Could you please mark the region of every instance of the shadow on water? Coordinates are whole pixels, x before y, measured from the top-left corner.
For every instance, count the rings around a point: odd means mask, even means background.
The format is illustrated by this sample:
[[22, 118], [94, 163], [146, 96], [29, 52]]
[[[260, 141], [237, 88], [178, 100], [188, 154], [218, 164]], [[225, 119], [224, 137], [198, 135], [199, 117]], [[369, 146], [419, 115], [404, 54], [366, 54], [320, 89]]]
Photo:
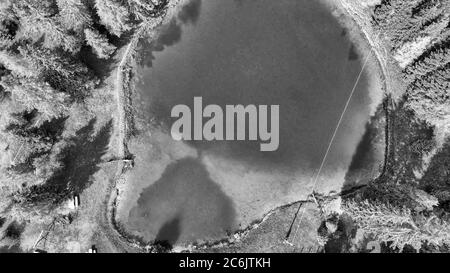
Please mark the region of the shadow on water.
[[179, 20], [185, 24], [195, 24], [197, 21], [199, 17], [201, 8], [201, 0], [192, 0], [183, 7], [178, 15]]
[[382, 142], [385, 145], [384, 133], [380, 132], [385, 130], [383, 123], [379, 123], [386, 118], [383, 109], [379, 107], [375, 115], [370, 118], [370, 120], [366, 123], [364, 133], [360, 141], [356, 147], [356, 149], [352, 157], [351, 162], [346, 174], [344, 184], [342, 189], [347, 190], [356, 185], [366, 183], [378, 176], [384, 166], [380, 160], [377, 150], [377, 146], [379, 149]]
[[366, 125], [366, 129], [364, 134], [356, 149], [355, 153], [352, 158], [351, 163], [345, 177], [345, 181], [343, 186], [343, 190], [349, 189], [359, 183], [362, 179], [364, 174], [366, 175], [371, 173], [371, 171], [366, 169], [369, 167], [369, 169], [376, 160], [373, 148], [373, 141], [377, 134], [377, 130], [371, 126], [369, 121]]
[[156, 41], [155, 48], [156, 51], [161, 51], [163, 50], [165, 46], [171, 46], [175, 44], [181, 40], [181, 36], [182, 32], [181, 27], [176, 19], [172, 19], [168, 25], [164, 29], [158, 37]]
[[349, 54], [348, 58], [350, 61], [354, 61], [359, 59], [359, 54], [358, 56], [357, 50], [354, 44], [352, 43], [350, 48], [349, 50]]
[[199, 238], [217, 238], [225, 235], [235, 227], [235, 211], [231, 200], [211, 178], [207, 170], [198, 159], [189, 157], [177, 161], [167, 166], [161, 177], [149, 187], [143, 190], [137, 202], [137, 206], [130, 211], [129, 218], [129, 225], [141, 235], [145, 241], [167, 241], [171, 244], [181, 241], [194, 241]]
[[158, 232], [158, 233], [155, 240], [158, 242], [165, 242], [170, 245], [173, 245], [178, 239], [180, 235], [180, 217], [176, 216], [174, 219], [170, 220], [163, 225]]
[[154, 53], [157, 52], [161, 52], [167, 47], [171, 46], [175, 44], [181, 40], [181, 26], [177, 23], [176, 19], [172, 19], [168, 24], [163, 26], [157, 39], [153, 41], [153, 40], [144, 39], [140, 41], [139, 47], [142, 48], [140, 55], [139, 54], [140, 60], [140, 65], [143, 66], [152, 67], [152, 64], [155, 58]]
[[364, 163], [370, 162], [375, 159], [374, 156], [373, 149], [372, 140], [377, 137], [377, 129], [372, 127], [370, 123], [367, 123], [365, 129], [366, 127], [365, 133], [362, 138], [362, 139], [358, 145], [355, 153], [352, 159], [352, 161], [349, 167], [349, 172], [353, 171], [358, 170], [362, 168], [367, 164]]
[[167, 25], [163, 25], [159, 31], [158, 35], [156, 40], [150, 39], [142, 39], [139, 46], [143, 49], [140, 51], [141, 65], [149, 67], [152, 67], [152, 63], [155, 58], [154, 52], [161, 52], [167, 47], [172, 46], [181, 41], [182, 29], [182, 25], [192, 24], [196, 23], [199, 17], [201, 8], [201, 0], [192, 0], [183, 7], [179, 13], [177, 18], [174, 17]]

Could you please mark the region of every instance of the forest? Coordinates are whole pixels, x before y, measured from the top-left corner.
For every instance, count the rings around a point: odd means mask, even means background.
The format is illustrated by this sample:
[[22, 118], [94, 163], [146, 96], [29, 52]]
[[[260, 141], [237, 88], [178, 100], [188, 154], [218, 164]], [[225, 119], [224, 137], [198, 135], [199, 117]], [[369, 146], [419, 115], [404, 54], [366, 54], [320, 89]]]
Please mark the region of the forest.
[[366, 238], [374, 239], [381, 243], [385, 252], [448, 252], [450, 247], [450, 172], [450, 155], [449, 151], [450, 131], [450, 0], [382, 0], [370, 10], [373, 28], [378, 33], [392, 60], [390, 69], [396, 79], [395, 90], [388, 90], [388, 99], [393, 100], [388, 112], [387, 128], [389, 135], [385, 173], [366, 187], [343, 199], [343, 209], [353, 220], [358, 228], [366, 234]]
[[427, 121], [432, 125], [441, 126], [447, 124], [450, 117], [450, 17], [450, 1], [444, 0], [413, 0], [409, 1], [393, 0], [386, 0], [374, 8], [373, 22], [375, 26], [383, 35], [391, 53], [401, 68], [406, 88], [405, 97], [406, 105], [414, 111], [420, 119]]
[[76, 179], [71, 179], [69, 174], [61, 175], [65, 171], [80, 168], [71, 159], [79, 148], [93, 140], [87, 138], [85, 143], [80, 143], [77, 138], [84, 128], [91, 128], [91, 135], [97, 131], [91, 123], [98, 114], [98, 104], [105, 108], [112, 107], [111, 88], [104, 83], [118, 48], [123, 46], [136, 27], [146, 18], [152, 18], [167, 2], [163, 0], [94, 0], [45, 0], [41, 1], [27, 0], [6, 0], [0, 2], [0, 167], [0, 212], [15, 211], [18, 218], [26, 218], [30, 216], [21, 207], [39, 207], [38, 211], [50, 210], [64, 200], [81, 190]]

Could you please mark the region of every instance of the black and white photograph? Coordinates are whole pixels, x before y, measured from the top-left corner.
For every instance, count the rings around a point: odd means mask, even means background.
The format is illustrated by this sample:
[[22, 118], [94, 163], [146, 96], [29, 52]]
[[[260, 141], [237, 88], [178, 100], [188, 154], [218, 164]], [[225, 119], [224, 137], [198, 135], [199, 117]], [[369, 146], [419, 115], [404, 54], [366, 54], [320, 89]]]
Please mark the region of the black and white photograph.
[[450, 252], [450, 0], [0, 0], [0, 265], [10, 253], [36, 255], [78, 253], [90, 256], [109, 253], [134, 254], [154, 263], [164, 263], [173, 270], [222, 271], [277, 269], [282, 262], [276, 259], [302, 260], [303, 255], [350, 254], [425, 254]]

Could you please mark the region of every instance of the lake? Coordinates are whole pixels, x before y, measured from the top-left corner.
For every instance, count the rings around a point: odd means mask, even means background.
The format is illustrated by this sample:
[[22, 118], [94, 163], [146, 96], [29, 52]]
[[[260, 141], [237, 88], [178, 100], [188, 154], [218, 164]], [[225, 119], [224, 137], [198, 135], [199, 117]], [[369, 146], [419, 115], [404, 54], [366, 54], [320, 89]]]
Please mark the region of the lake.
[[[313, 189], [312, 179], [320, 165], [334, 130], [366, 57], [361, 57], [345, 31], [326, 6], [319, 1], [303, 0], [193, 0], [182, 8], [178, 15], [159, 29], [157, 39], [142, 41], [140, 49], [142, 60], [134, 103], [136, 107], [140, 138], [129, 145], [136, 158], [136, 167], [128, 176], [129, 189], [122, 194], [117, 218], [130, 233], [147, 242], [158, 240], [178, 244], [218, 239], [238, 229], [243, 229], [276, 207], [305, 198]], [[232, 105], [280, 105], [279, 148], [272, 152], [260, 152], [260, 141], [174, 141], [170, 135], [170, 128], [174, 120], [170, 115], [173, 105], [184, 104], [192, 108], [195, 95], [203, 98], [203, 104]], [[320, 192], [339, 191], [345, 181], [345, 176], [370, 117], [377, 103], [371, 94], [369, 74], [363, 73], [333, 144], [315, 189]]]

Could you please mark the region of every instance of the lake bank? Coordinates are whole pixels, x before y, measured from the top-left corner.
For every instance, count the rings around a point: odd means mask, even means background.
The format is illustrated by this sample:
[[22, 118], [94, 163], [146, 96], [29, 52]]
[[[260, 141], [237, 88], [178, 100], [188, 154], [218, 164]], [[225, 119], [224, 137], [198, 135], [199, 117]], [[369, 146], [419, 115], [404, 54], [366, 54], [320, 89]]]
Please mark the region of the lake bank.
[[[145, 140], [143, 139], [136, 141], [137, 139], [130, 142], [135, 142], [130, 145], [135, 147], [136, 148], [131, 148], [133, 154], [137, 155], [137, 160], [146, 160], [145, 157], [140, 157], [139, 155], [143, 153], [146, 153], [146, 151], [150, 153], [151, 152], [147, 150], [149, 148], [152, 143], [153, 142], [149, 139]], [[263, 209], [263, 212], [259, 213], [256, 217], [254, 215], [253, 219], [257, 219], [263, 216], [264, 215], [264, 211], [266, 211], [270, 208], [276, 207], [282, 203], [289, 201], [293, 201], [298, 200], [302, 198], [295, 194], [295, 196], [293, 196], [288, 200], [284, 200], [280, 203], [269, 204], [265, 204], [266, 208], [268, 209]], [[139, 192], [139, 190], [138, 190], [140, 186], [135, 184], [134, 182], [133, 187], [128, 187], [131, 185], [125, 186], [123, 187], [124, 191], [121, 191], [121, 196], [120, 200], [122, 200], [122, 198], [127, 199], [127, 192], [129, 193], [130, 192], [130, 188], [132, 188], [131, 192]], [[179, 148], [179, 150], [174, 152], [175, 154], [173, 155], [176, 159], [177, 157], [177, 153], [182, 150], [186, 150], [183, 155], [183, 157], [187, 155], [191, 155], [197, 158], [198, 154], [196, 154], [194, 150], [189, 151], [189, 149], [185, 148]], [[168, 163], [164, 163], [164, 160], [158, 160], [157, 164], [163, 164], [159, 166], [165, 166], [163, 165]], [[162, 170], [166, 167], [158, 167], [158, 165], [155, 165], [155, 169], [161, 168]], [[154, 175], [155, 173], [158, 177], [157, 173], [160, 172], [162, 176], [161, 170], [155, 172]], [[257, 207], [261, 205], [255, 204], [252, 206]], [[217, 165], [212, 162], [210, 166]], [[241, 190], [237, 190], [239, 191], [234, 193], [239, 195], [239, 192]], [[309, 192], [309, 190], [301, 190], [304, 192]], [[242, 196], [241, 199], [245, 199], [245, 196]], [[162, 140], [163, 142], [165, 141], [170, 141], [168, 140]], [[298, 177], [297, 173], [294, 177]], [[152, 137], [156, 136], [153, 133]], [[169, 144], [170, 143], [166, 142], [168, 146]], [[337, 187], [337, 190], [339, 190], [339, 187]], [[303, 178], [307, 179], [308, 177]], [[305, 196], [303, 198], [307, 196], [305, 194]], [[163, 136], [160, 137], [164, 138]], [[251, 222], [250, 219], [249, 222]], [[247, 209], [242, 209], [245, 210]]]

